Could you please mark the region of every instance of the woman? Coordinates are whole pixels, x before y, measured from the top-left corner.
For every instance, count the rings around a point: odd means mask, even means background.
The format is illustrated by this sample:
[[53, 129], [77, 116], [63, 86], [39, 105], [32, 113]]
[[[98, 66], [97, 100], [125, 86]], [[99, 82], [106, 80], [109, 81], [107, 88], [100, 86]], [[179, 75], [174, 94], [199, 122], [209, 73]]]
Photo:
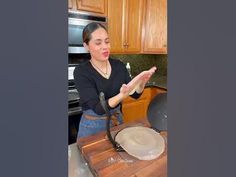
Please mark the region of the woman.
[[77, 67], [74, 71], [74, 76], [75, 84], [80, 96], [80, 103], [82, 107], [83, 112], [79, 126], [79, 130], [77, 138], [84, 137], [94, 134], [98, 132], [106, 130], [106, 118], [105, 112], [100, 102], [99, 97], [100, 92], [104, 93], [107, 106], [112, 116], [112, 126], [120, 124], [123, 122], [121, 113], [120, 109], [120, 105], [123, 100], [130, 95], [132, 97], [136, 99], [140, 97], [147, 81], [150, 79], [151, 75], [155, 72], [155, 68], [150, 72], [146, 71], [141, 78], [137, 79], [134, 83], [130, 82], [131, 79], [125, 66], [121, 61], [109, 58], [110, 50], [110, 44], [108, 34], [106, 29], [103, 25], [94, 22], [89, 24], [84, 28], [83, 33], [83, 43], [85, 48], [90, 52], [91, 58], [89, 61], [82, 64]]

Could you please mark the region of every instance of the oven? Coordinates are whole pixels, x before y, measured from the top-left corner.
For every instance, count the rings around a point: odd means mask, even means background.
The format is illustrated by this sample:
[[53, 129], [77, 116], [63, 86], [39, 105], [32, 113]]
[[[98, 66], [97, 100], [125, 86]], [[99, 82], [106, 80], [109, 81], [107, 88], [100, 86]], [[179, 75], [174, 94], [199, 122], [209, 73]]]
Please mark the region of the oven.
[[103, 16], [95, 16], [91, 14], [85, 12], [75, 11], [69, 11], [68, 18], [68, 45], [69, 43], [68, 49], [68, 53], [71, 54], [77, 54], [88, 53], [88, 51], [84, 48], [83, 44], [82, 33], [83, 30], [86, 25], [92, 22], [96, 22], [100, 23], [106, 27], [107, 27], [107, 18]]
[[76, 89], [74, 83], [73, 72], [76, 66], [81, 63], [82, 63], [90, 58], [90, 55], [83, 45], [82, 32], [85, 26], [90, 23], [92, 22], [96, 22], [100, 23], [106, 27], [107, 27], [107, 18], [103, 16], [94, 15], [89, 13], [78, 11], [72, 11], [70, 10], [68, 14], [68, 50], [69, 60], [68, 71], [68, 106], [69, 128], [68, 127], [69, 134], [69, 144], [76, 142], [77, 134], [79, 126], [80, 119], [82, 114], [82, 109], [80, 105], [80, 101], [79, 94]]
[[75, 143], [77, 138], [77, 134], [82, 113], [82, 109], [79, 102], [80, 99], [79, 94], [75, 87], [73, 74], [74, 70], [77, 65], [78, 64], [69, 64], [68, 69], [68, 120], [69, 118], [68, 127], [68, 136], [69, 134], [68, 140], [68, 144], [70, 144]]

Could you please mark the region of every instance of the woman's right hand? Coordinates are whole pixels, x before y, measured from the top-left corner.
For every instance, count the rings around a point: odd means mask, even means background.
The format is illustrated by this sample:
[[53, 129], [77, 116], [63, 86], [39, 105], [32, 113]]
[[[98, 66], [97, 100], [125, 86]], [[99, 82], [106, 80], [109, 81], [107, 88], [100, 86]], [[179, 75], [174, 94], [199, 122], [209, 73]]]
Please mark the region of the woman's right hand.
[[109, 99], [108, 98], [108, 103], [111, 108], [113, 108], [119, 104], [121, 102], [127, 97], [128, 97], [130, 92], [130, 88], [131, 87], [127, 86], [127, 84], [123, 84], [120, 89], [120, 93], [119, 93], [115, 96]]
[[156, 71], [156, 67], [152, 67], [152, 68], [146, 71], [141, 72], [141, 73], [134, 78], [127, 84], [123, 84], [120, 89], [120, 93], [113, 97], [108, 100], [108, 102], [109, 106], [113, 108], [119, 104], [122, 101], [130, 95], [134, 93], [138, 89], [140, 93], [143, 89], [146, 83], [154, 73]]
[[132, 90], [134, 88], [130, 88], [132, 87], [126, 84], [123, 84], [120, 89], [120, 94], [122, 97], [122, 99], [124, 99], [129, 96], [129, 94]]

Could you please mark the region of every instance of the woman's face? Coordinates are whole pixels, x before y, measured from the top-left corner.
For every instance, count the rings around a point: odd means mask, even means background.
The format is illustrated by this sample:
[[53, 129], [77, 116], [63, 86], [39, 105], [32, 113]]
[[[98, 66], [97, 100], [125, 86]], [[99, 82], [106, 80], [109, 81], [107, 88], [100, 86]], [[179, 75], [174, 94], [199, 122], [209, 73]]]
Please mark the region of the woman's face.
[[90, 53], [92, 58], [97, 60], [104, 61], [108, 59], [109, 58], [110, 50], [110, 44], [108, 35], [105, 29], [101, 28], [97, 28], [92, 34], [91, 32], [91, 39], [88, 44], [88, 45], [84, 43], [84, 45], [86, 48]]

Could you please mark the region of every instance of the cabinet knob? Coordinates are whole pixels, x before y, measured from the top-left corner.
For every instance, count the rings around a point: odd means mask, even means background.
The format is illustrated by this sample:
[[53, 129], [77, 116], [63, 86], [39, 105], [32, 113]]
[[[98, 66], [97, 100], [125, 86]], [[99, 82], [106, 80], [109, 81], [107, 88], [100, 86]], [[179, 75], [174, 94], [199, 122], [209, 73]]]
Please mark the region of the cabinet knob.
[[126, 42], [122, 44], [124, 45], [123, 46], [126, 48], [127, 48], [129, 44]]
[[167, 44], [164, 44], [163, 47], [167, 47]]

